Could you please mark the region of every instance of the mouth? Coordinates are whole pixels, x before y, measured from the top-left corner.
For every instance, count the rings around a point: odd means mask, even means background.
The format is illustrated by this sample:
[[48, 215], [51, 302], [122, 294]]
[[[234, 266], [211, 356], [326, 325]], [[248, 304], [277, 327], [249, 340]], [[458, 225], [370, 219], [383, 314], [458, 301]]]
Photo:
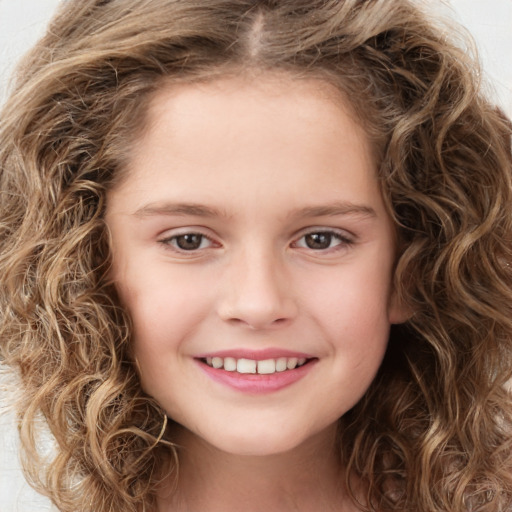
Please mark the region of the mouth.
[[260, 360], [246, 358], [220, 357], [209, 357], [201, 358], [200, 361], [213, 369], [222, 370], [229, 372], [235, 372], [239, 374], [268, 375], [291, 371], [301, 367], [309, 363], [316, 358], [294, 357], [287, 357], [271, 358]]
[[258, 353], [219, 353], [197, 357], [196, 361], [205, 374], [214, 381], [240, 392], [252, 394], [264, 394], [274, 392], [290, 386], [306, 377], [319, 360], [317, 357], [305, 357], [306, 354], [278, 354], [263, 351]]

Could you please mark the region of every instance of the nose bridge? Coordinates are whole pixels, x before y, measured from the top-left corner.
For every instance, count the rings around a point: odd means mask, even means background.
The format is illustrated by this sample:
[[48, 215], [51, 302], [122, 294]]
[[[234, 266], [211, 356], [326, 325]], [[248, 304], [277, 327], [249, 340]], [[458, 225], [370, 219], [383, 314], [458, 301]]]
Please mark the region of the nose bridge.
[[268, 243], [254, 243], [248, 244], [231, 256], [226, 277], [222, 286], [222, 296], [219, 308], [219, 314], [225, 320], [242, 324], [258, 329], [278, 326], [291, 320], [296, 313], [296, 305], [293, 299], [287, 276], [286, 267], [282, 256], [275, 251]]

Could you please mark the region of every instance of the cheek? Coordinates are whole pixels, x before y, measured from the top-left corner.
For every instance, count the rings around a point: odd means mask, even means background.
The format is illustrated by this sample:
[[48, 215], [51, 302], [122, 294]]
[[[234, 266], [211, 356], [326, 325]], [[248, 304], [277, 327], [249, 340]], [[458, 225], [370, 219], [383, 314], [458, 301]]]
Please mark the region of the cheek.
[[175, 351], [195, 330], [210, 309], [211, 298], [199, 279], [192, 279], [183, 272], [169, 272], [165, 265], [159, 270], [156, 265], [150, 269], [139, 272], [127, 271], [120, 281], [123, 284], [118, 286], [121, 299], [131, 319], [133, 328], [133, 342], [134, 352], [140, 365], [158, 363], [166, 353]]
[[175, 268], [162, 262], [154, 262], [137, 270], [133, 265], [126, 267], [118, 279], [120, 294], [124, 304], [129, 312], [137, 329], [144, 327], [151, 329], [170, 323], [176, 322], [181, 318], [186, 319], [187, 315], [193, 311], [194, 307], [199, 308], [207, 299], [205, 292], [208, 288], [202, 285], [201, 278], [180, 268]]
[[[388, 315], [388, 306], [390, 291], [390, 265], [370, 267], [362, 264], [359, 269], [352, 265], [348, 271], [341, 269], [336, 276], [330, 275], [328, 279], [317, 279], [314, 286], [309, 286], [309, 293], [303, 296], [308, 300], [303, 309], [309, 311], [317, 326], [321, 328], [323, 337], [327, 342], [331, 365], [329, 371], [332, 378], [325, 380], [332, 383], [324, 399], [336, 410], [336, 403], [350, 408], [360, 399], [372, 381], [382, 361], [388, 342], [390, 325]], [[350, 403], [344, 402], [350, 397]]]
[[374, 328], [389, 327], [388, 311], [390, 298], [391, 284], [391, 264], [386, 265], [366, 265], [341, 267], [335, 272], [328, 272], [316, 275], [314, 280], [305, 280], [301, 286], [301, 294], [305, 311], [312, 311], [317, 318], [322, 318], [322, 324], [330, 327], [333, 332], [337, 331], [342, 334], [347, 331], [370, 331]]
[[[375, 377], [384, 357], [388, 343], [390, 326], [387, 313], [386, 302], [388, 291], [387, 285], [381, 288], [362, 286], [360, 281], [348, 291], [349, 281], [347, 277], [345, 292], [340, 292], [338, 287], [334, 287], [322, 298], [311, 298], [317, 304], [323, 304], [323, 309], [315, 309], [323, 319], [317, 323], [322, 325], [324, 338], [327, 342], [330, 356], [327, 360], [323, 377], [329, 385], [318, 388], [324, 391], [322, 398], [326, 409], [331, 411], [330, 419], [342, 416], [361, 399]], [[327, 295], [331, 295], [332, 301], [327, 300]]]

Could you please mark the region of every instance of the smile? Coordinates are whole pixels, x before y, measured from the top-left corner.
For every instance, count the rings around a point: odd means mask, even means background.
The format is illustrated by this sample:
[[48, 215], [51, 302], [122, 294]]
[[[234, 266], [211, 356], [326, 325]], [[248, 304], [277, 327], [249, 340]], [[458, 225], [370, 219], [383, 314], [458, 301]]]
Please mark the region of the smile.
[[210, 367], [217, 369], [222, 369], [229, 372], [236, 372], [242, 374], [263, 374], [268, 375], [295, 369], [302, 366], [307, 362], [307, 358], [286, 357], [282, 357], [275, 359], [270, 358], [263, 360], [258, 360], [243, 358], [237, 359], [233, 357], [208, 357], [203, 360]]
[[291, 352], [286, 354], [281, 350], [271, 350], [261, 351], [234, 351], [212, 354], [205, 354], [195, 359], [202, 371], [212, 380], [239, 392], [253, 394], [265, 394], [275, 392], [288, 387], [306, 377], [319, 361], [317, 357], [305, 354]]

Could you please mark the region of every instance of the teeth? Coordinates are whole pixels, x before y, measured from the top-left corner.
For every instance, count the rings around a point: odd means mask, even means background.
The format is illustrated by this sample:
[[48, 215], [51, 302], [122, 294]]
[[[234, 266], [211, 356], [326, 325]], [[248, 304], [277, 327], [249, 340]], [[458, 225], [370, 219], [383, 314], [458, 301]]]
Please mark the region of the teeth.
[[286, 370], [287, 368], [287, 358], [283, 357], [276, 360], [275, 369], [277, 372], [281, 372]]
[[218, 357], [213, 357], [212, 360], [212, 366], [217, 369], [219, 369], [223, 367], [224, 362], [222, 358]]
[[258, 361], [244, 358], [238, 359], [231, 357], [222, 358], [220, 357], [206, 357], [206, 364], [216, 369], [224, 369], [225, 371], [236, 372], [244, 374], [273, 374], [277, 372], [282, 372], [288, 370], [292, 370], [305, 364], [307, 360], [306, 358], [289, 358], [283, 357], [276, 359], [270, 359]]
[[287, 361], [287, 369], [289, 370], [293, 369], [297, 366], [298, 360], [297, 358], [289, 358]]
[[238, 373], [248, 374], [252, 374], [256, 373], [256, 361], [247, 359], [239, 359], [236, 364], [236, 369]]
[[228, 357], [224, 359], [224, 369], [228, 371], [235, 371], [237, 368], [237, 362], [235, 358]]
[[267, 359], [269, 360], [264, 360], [258, 361], [257, 366], [257, 370], [259, 374], [272, 374], [276, 372], [276, 364], [275, 360], [271, 359]]

